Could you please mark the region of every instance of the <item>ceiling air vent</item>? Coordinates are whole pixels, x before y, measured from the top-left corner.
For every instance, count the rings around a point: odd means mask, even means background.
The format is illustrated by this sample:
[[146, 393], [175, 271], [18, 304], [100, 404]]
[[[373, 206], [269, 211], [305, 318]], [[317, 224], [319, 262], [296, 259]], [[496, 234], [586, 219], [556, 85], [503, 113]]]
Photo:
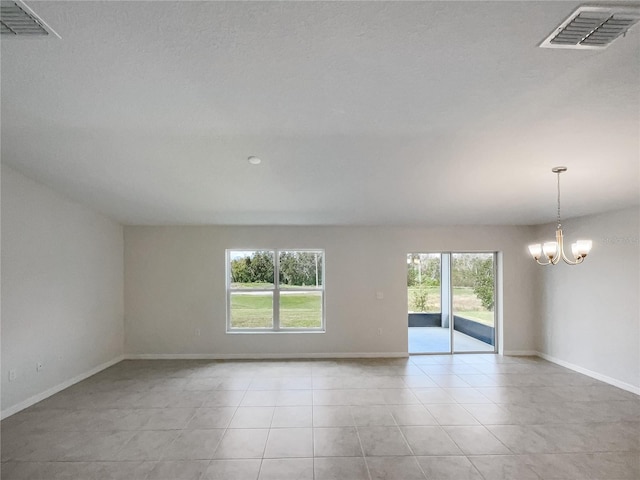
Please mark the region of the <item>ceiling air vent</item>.
[[52, 34], [59, 38], [61, 37], [41, 19], [25, 4], [19, 0], [12, 1], [6, 0], [1, 0], [0, 5], [0, 31], [2, 35], [25, 36], [46, 36]]
[[588, 49], [604, 49], [620, 36], [624, 36], [629, 29], [640, 20], [640, 8], [634, 6], [624, 7], [590, 7], [582, 6], [575, 11], [552, 32], [539, 46], [543, 48]]

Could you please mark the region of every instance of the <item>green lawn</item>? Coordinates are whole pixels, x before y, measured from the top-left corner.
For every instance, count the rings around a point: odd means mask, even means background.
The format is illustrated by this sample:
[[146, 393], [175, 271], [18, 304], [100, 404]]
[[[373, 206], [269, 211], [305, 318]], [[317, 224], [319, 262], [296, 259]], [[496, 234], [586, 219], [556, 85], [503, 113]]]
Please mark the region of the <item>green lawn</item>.
[[[456, 315], [485, 324], [490, 326], [494, 326], [494, 312], [486, 310], [483, 306], [481, 302], [470, 287], [453, 287], [453, 310]], [[440, 286], [434, 287], [408, 287], [408, 311], [413, 312], [423, 311], [427, 313], [438, 313], [441, 311], [440, 298], [441, 295]], [[416, 306], [416, 296], [419, 296], [421, 290], [427, 294], [426, 301], [426, 308], [423, 310]]]
[[479, 322], [480, 323], [493, 327], [494, 325], [494, 312], [485, 310], [480, 310], [478, 311], [456, 311], [455, 315]]
[[[280, 293], [280, 328], [320, 328], [322, 324], [322, 298], [321, 293]], [[231, 299], [231, 323], [233, 328], [271, 328], [273, 324], [272, 316], [273, 312], [272, 295], [245, 294], [233, 293]]]
[[[320, 328], [322, 324], [322, 298], [321, 293], [290, 293], [280, 292], [280, 324], [282, 328]], [[272, 294], [248, 293], [233, 293], [231, 297], [231, 324], [233, 328], [272, 328], [273, 322]], [[454, 311], [456, 315], [488, 325], [493, 326], [494, 322], [494, 313], [483, 308], [480, 300], [476, 297], [471, 288], [454, 288]], [[427, 287], [427, 293], [426, 312], [440, 312], [440, 287]], [[408, 290], [408, 311], [415, 311], [416, 307], [413, 303], [413, 294], [419, 290], [411, 286]]]

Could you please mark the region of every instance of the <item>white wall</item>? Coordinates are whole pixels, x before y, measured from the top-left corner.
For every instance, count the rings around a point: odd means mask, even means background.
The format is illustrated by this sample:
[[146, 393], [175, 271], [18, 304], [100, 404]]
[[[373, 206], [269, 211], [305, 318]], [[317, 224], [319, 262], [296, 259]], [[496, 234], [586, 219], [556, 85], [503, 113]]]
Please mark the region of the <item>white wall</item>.
[[[640, 393], [640, 271], [639, 208], [634, 208], [604, 214], [571, 219], [563, 223], [565, 241], [569, 243], [582, 238], [593, 240], [593, 250], [582, 265], [571, 267], [563, 264], [552, 267], [540, 267], [541, 330], [538, 349], [543, 355], [628, 389]], [[536, 228], [537, 241], [554, 237], [555, 225], [550, 224]]]
[[[356, 227], [124, 227], [111, 220], [65, 198], [3, 165], [1, 190], [2, 270], [1, 403], [3, 414], [119, 356], [125, 351], [131, 354], [207, 355], [402, 354], [407, 352], [406, 293], [406, 252], [499, 251], [503, 276], [501, 347], [507, 353], [540, 351], [544, 356], [636, 391], [640, 388], [639, 208], [565, 221], [566, 239], [593, 238], [594, 250], [582, 266], [537, 267], [526, 254], [526, 244], [553, 236], [554, 224], [536, 227], [449, 227], [427, 228]], [[227, 248], [323, 248], [326, 252], [326, 333], [276, 334], [225, 334], [225, 252]], [[8, 383], [8, 369], [16, 369], [19, 378]], [[43, 371], [36, 373], [36, 362], [44, 363]], [[385, 293], [382, 301], [374, 298], [377, 291]]]
[[[123, 346], [123, 228], [108, 218], [64, 198], [2, 164], [1, 207], [2, 250], [1, 254], [2, 334], [1, 343], [2, 391], [1, 404], [3, 416], [45, 392], [121, 355]], [[8, 382], [10, 368], [18, 372], [14, 382]], [[43, 370], [36, 372], [36, 362], [43, 362]]]
[[[133, 226], [125, 228], [125, 352], [132, 354], [183, 354], [238, 355], [403, 353], [407, 353], [406, 253], [414, 251], [501, 251], [504, 271], [504, 346], [506, 351], [533, 351], [535, 347], [535, 300], [532, 289], [536, 266], [528, 257], [526, 246], [531, 239], [532, 229], [528, 227], [462, 227], [440, 228], [336, 227], [151, 227]], [[225, 334], [225, 252], [226, 248], [323, 248], [326, 253], [326, 333], [286, 334]], [[384, 299], [376, 300], [376, 291], [383, 291]], [[384, 329], [379, 337], [378, 328]]]

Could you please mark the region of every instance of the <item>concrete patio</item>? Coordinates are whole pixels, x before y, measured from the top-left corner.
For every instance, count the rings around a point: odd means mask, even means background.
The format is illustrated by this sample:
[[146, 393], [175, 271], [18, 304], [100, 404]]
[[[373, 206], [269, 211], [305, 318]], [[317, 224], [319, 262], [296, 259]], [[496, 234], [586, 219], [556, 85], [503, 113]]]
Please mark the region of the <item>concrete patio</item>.
[[[449, 353], [450, 332], [448, 328], [434, 327], [409, 327], [409, 353]], [[455, 352], [493, 352], [495, 347], [458, 331], [454, 331], [454, 344]]]

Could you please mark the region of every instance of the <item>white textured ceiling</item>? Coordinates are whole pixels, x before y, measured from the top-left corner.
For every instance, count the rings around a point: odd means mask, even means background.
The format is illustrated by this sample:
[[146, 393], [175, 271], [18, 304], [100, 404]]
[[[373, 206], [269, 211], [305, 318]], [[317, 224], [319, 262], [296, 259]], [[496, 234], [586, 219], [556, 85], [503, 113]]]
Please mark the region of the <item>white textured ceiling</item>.
[[[555, 177], [549, 170], [557, 164], [570, 167], [562, 178], [564, 215], [573, 216], [639, 204], [640, 134], [640, 32], [638, 26], [603, 52], [538, 49], [536, 45], [580, 3], [562, 2], [120, 2], [28, 2], [63, 38], [1, 38], [2, 162], [126, 224], [361, 224], [365, 225], [530, 224], [553, 221], [555, 214]], [[263, 164], [253, 167], [245, 160], [250, 155], [262, 156]]]

